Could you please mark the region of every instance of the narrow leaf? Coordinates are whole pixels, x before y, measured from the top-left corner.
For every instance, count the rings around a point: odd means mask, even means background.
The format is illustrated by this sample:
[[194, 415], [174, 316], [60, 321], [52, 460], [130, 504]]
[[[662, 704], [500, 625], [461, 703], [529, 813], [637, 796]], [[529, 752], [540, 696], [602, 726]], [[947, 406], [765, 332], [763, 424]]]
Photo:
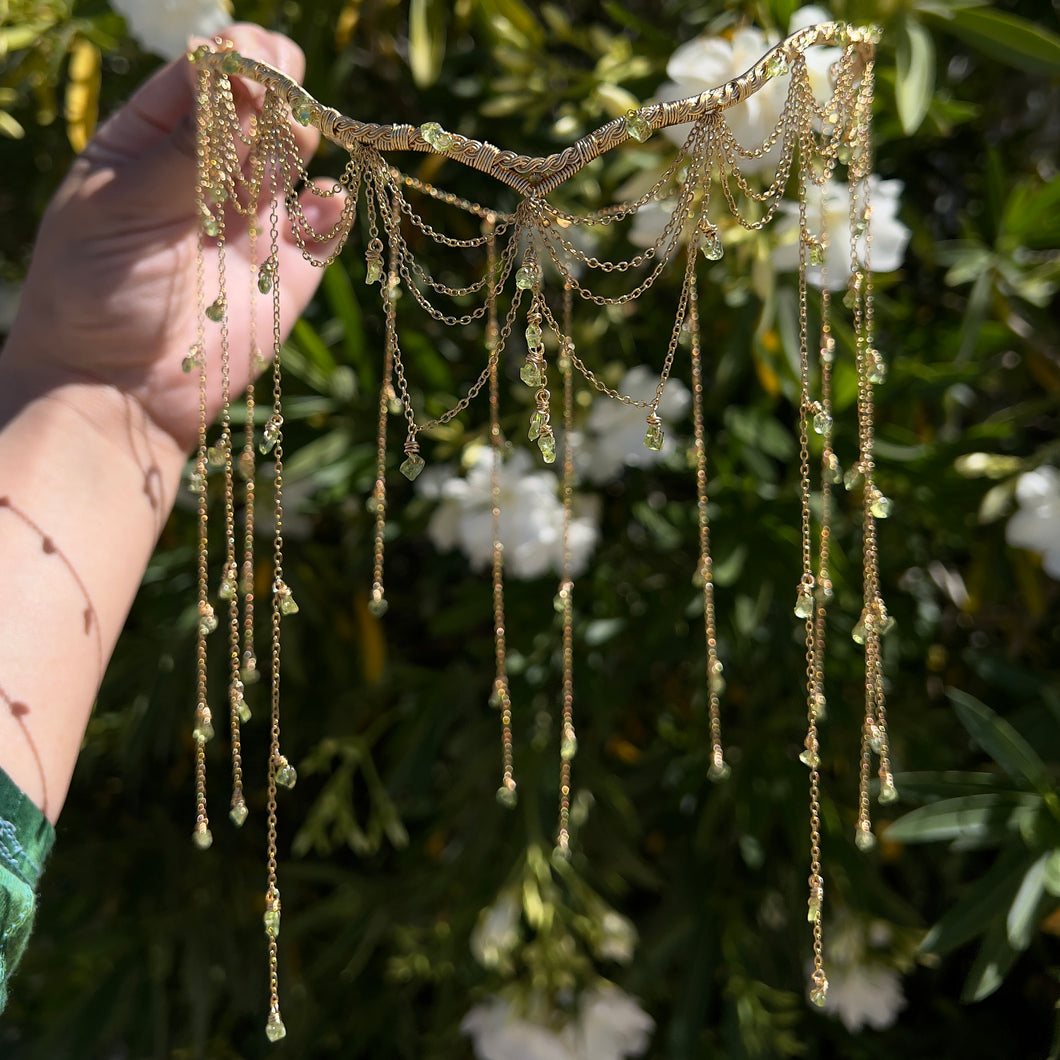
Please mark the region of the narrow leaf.
[[1029, 744], [1012, 725], [975, 698], [957, 689], [949, 689], [948, 693], [962, 723], [981, 748], [1014, 778], [1021, 778], [1042, 795], [1051, 795], [1053, 790], [1045, 764]]
[[1049, 854], [1044, 852], [1029, 868], [1009, 909], [1006, 924], [1008, 942], [1015, 949], [1021, 951], [1028, 947], [1034, 932], [1037, 920], [1037, 913], [1044, 889], [1044, 877]]
[[917, 808], [888, 826], [886, 835], [889, 840], [907, 843], [929, 842], [959, 838], [965, 840], [999, 840], [1019, 829], [1022, 818], [1032, 816], [1042, 803], [1037, 795], [1024, 792], [992, 792], [948, 799]]
[[422, 88], [434, 84], [440, 74], [444, 58], [446, 45], [446, 21], [448, 5], [435, 0], [411, 0], [409, 19], [409, 65], [416, 85]]
[[1018, 955], [1018, 951], [1010, 945], [1003, 924], [994, 924], [985, 937], [961, 994], [961, 1001], [965, 1003], [973, 1003], [984, 999], [994, 993], [1003, 982], [1005, 977]]
[[1029, 72], [1050, 75], [1060, 72], [1060, 36], [1041, 26], [1017, 16], [986, 7], [955, 9], [952, 19], [944, 23], [953, 33], [990, 56], [1015, 68]]
[[945, 954], [985, 931], [992, 921], [1000, 921], [1000, 913], [1010, 907], [1030, 864], [1030, 860], [1025, 853], [1018, 852], [999, 859], [987, 873], [970, 887], [964, 897], [945, 914], [929, 931], [921, 943], [920, 950], [927, 953]]
[[904, 18], [903, 32], [899, 34], [897, 42], [897, 66], [896, 103], [903, 130], [908, 135], [913, 134], [920, 126], [929, 108], [934, 89], [936, 57], [934, 44], [930, 33], [921, 23], [911, 18]]

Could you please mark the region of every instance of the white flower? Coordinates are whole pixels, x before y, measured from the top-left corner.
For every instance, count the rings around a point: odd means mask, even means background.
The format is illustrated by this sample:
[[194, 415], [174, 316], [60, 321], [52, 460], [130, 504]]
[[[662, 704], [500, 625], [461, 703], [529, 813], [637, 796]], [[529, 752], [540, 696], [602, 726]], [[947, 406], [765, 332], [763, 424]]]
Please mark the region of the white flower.
[[[825, 263], [829, 290], [845, 288], [849, 276], [852, 237], [847, 187], [831, 180], [819, 187], [811, 184], [807, 190], [807, 221], [811, 236], [820, 234], [822, 200], [825, 212], [824, 227], [829, 235]], [[897, 218], [903, 184], [897, 180], [881, 180], [873, 174], [868, 180], [871, 211], [870, 229], [872, 238], [871, 267], [874, 272], [890, 272], [900, 267], [911, 230]], [[784, 200], [779, 207], [780, 218], [775, 229], [777, 245], [773, 253], [773, 265], [779, 272], [798, 269], [798, 240], [799, 206]], [[807, 281], [818, 287], [822, 286], [822, 267], [809, 265], [807, 269]], [[864, 263], [866, 240], [863, 234], [857, 237], [855, 245], [858, 260]]]
[[[780, 40], [777, 36], [767, 34], [755, 27], [738, 28], [730, 37], [699, 37], [679, 47], [668, 61], [667, 73], [671, 80], [659, 89], [657, 96], [660, 100], [680, 99], [718, 87], [748, 71]], [[724, 112], [725, 119], [738, 142], [745, 148], [755, 148], [767, 138], [779, 120], [786, 98], [789, 79], [776, 77], [749, 98]], [[806, 53], [807, 68], [815, 95], [823, 101], [831, 92], [829, 71], [839, 54], [839, 48], [811, 48]], [[820, 22], [830, 21], [830, 15], [822, 8], [810, 6], [798, 10], [792, 18], [789, 32]], [[762, 158], [741, 160], [740, 167], [747, 173], [771, 171], [775, 168], [779, 155], [779, 145]], [[687, 124], [667, 128], [664, 133], [678, 145], [683, 144], [691, 127]]]
[[586, 992], [581, 999], [577, 1015], [558, 1031], [515, 1014], [509, 1001], [494, 997], [474, 1007], [463, 1020], [460, 1030], [473, 1040], [476, 1056], [481, 1060], [624, 1060], [641, 1055], [648, 1046], [654, 1022], [631, 997], [616, 987], [608, 985]]
[[482, 911], [470, 938], [470, 946], [477, 961], [485, 968], [493, 968], [506, 962], [508, 956], [520, 941], [519, 929], [522, 913], [520, 897], [516, 889], [508, 889], [500, 894], [494, 904]]
[[231, 10], [226, 0], [112, 0], [112, 7], [125, 18], [130, 35], [146, 50], [169, 59], [176, 58], [185, 53], [189, 36], [212, 37], [231, 24]]
[[[646, 428], [646, 411], [601, 396], [597, 398], [590, 413], [584, 436], [575, 450], [575, 461], [580, 473], [595, 484], [603, 483], [619, 477], [625, 467], [650, 467], [675, 448], [671, 430], [665, 430], [669, 421], [680, 419], [687, 411], [690, 403], [690, 395], [686, 387], [678, 380], [670, 378], [658, 410], [665, 432], [663, 448], [659, 451], [647, 448], [644, 443]], [[651, 400], [659, 378], [645, 364], [629, 369], [618, 388], [620, 393], [641, 400]]]
[[[563, 507], [558, 495], [558, 479], [552, 471], [535, 469], [530, 452], [518, 448], [502, 463], [499, 476], [500, 538], [503, 543], [505, 572], [514, 578], [533, 579], [551, 571], [563, 573]], [[491, 478], [493, 456], [488, 447], [480, 447], [471, 454], [466, 477], [459, 477], [448, 467], [427, 469], [416, 482], [421, 493], [440, 502], [429, 523], [428, 534], [439, 549], [459, 548], [467, 557], [473, 569], [482, 570], [492, 562], [493, 541]], [[584, 497], [576, 497], [570, 531], [572, 577], [584, 573], [598, 537], [598, 514], [593, 503]]]
[[850, 1032], [857, 1032], [865, 1025], [878, 1030], [891, 1026], [906, 1003], [899, 974], [896, 969], [880, 964], [857, 964], [830, 968], [828, 973], [829, 983], [824, 1008], [829, 1014], [840, 1019]]
[[1060, 580], [1060, 472], [1052, 466], [1042, 466], [1019, 477], [1016, 488], [1016, 496], [1019, 507], [1006, 526], [1006, 540], [1014, 547], [1023, 548], [1041, 554], [1044, 569], [1052, 578]]

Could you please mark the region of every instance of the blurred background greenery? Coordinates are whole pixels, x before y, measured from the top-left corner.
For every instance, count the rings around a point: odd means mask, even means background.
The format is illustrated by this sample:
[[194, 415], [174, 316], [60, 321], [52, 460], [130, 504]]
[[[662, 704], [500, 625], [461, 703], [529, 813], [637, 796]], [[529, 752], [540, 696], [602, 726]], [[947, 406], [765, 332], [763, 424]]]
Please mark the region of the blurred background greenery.
[[[302, 778], [281, 808], [285, 1043], [266, 1044], [260, 790], [244, 831], [218, 826], [209, 853], [192, 850], [193, 518], [179, 509], [166, 528], [99, 698], [43, 889], [39, 924], [0, 1027], [0, 1054], [12, 1058], [471, 1057], [460, 1023], [476, 1002], [544, 990], [559, 1011], [602, 973], [636, 998], [657, 1024], [647, 1056], [672, 1060], [719, 1057], [1058, 1057], [1054, 1018], [1060, 991], [1060, 639], [1058, 586], [1037, 555], [1005, 542], [1023, 474], [1057, 461], [1060, 349], [1055, 294], [1060, 265], [1060, 47], [1049, 2], [973, 5], [956, 0], [835, 2], [832, 16], [881, 24], [876, 171], [904, 183], [899, 217], [913, 232], [901, 269], [878, 281], [878, 330], [891, 371], [879, 394], [878, 478], [896, 508], [881, 530], [883, 591], [898, 628], [885, 641], [894, 760], [902, 799], [873, 854], [854, 850], [860, 653], [847, 635], [858, 613], [856, 505], [840, 496], [829, 705], [822, 755], [830, 978], [848, 1008], [821, 1012], [805, 1001], [807, 840], [800, 641], [790, 611], [798, 562], [795, 386], [789, 343], [794, 277], [768, 270], [768, 242], [715, 266], [700, 291], [712, 372], [707, 404], [720, 633], [726, 668], [725, 737], [734, 774], [721, 786], [706, 780], [709, 740], [695, 612], [695, 485], [682, 454], [599, 487], [600, 540], [577, 594], [577, 856], [561, 873], [544, 856], [554, 825], [558, 671], [552, 576], [508, 583], [520, 806], [511, 812], [496, 804], [500, 734], [488, 699], [492, 653], [489, 587], [458, 553], [437, 551], [426, 533], [433, 504], [394, 477], [385, 620], [369, 615], [370, 515], [381, 320], [356, 249], [334, 270], [288, 344], [290, 479], [298, 516], [287, 569], [302, 609], [286, 636], [287, 749]], [[749, 23], [783, 33], [795, 3], [619, 0], [528, 5], [519, 0], [235, 0], [235, 16], [288, 32], [308, 54], [307, 88], [319, 99], [361, 119], [439, 123], [529, 153], [546, 153], [653, 95], [677, 44]], [[3, 0], [0, 7], [0, 322], [7, 323], [43, 207], [92, 129], [156, 64], [101, 0]], [[589, 364], [611, 377], [656, 357], [672, 320], [676, 274], [602, 343], [587, 320], [575, 337]], [[481, 351], [410, 317], [402, 334], [424, 401], [455, 394], [474, 376]], [[561, 192], [568, 205], [597, 208], [669, 150], [661, 139], [607, 161]], [[480, 200], [511, 206], [500, 188], [417, 155], [412, 172]], [[434, 440], [427, 462], [454, 461], [483, 428], [473, 417]], [[838, 449], [854, 450], [851, 408], [837, 408]], [[264, 761], [265, 733], [252, 724], [245, 739]], [[342, 161], [325, 147], [318, 168], [337, 173]], [[217, 793], [225, 763], [213, 747]], [[505, 423], [520, 438], [521, 411]]]

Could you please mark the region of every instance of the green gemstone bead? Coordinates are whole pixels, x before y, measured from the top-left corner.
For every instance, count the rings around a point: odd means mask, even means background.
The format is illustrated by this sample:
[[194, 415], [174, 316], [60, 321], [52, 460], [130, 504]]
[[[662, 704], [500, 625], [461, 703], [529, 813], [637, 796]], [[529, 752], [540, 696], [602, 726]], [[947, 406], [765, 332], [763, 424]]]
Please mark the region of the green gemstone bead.
[[420, 134], [427, 143], [436, 150], [443, 152], [449, 150], [453, 144], [453, 136], [446, 132], [438, 122], [427, 122], [420, 127]]
[[885, 496], [877, 492], [870, 504], [870, 511], [873, 517], [880, 519], [886, 519], [891, 515], [893, 508], [893, 502]]
[[543, 334], [541, 327], [534, 323], [530, 323], [525, 330], [525, 336], [528, 347], [535, 349], [541, 346], [542, 342]]
[[244, 800], [240, 798], [232, 804], [229, 814], [230, 819], [236, 827], [241, 827], [247, 820], [249, 813], [248, 809]]
[[265, 262], [260, 267], [258, 271], [257, 282], [258, 291], [262, 294], [268, 294], [271, 290], [273, 285], [275, 273], [271, 262]]
[[819, 983], [814, 986], [810, 992], [810, 999], [816, 1006], [821, 1007], [825, 1005], [826, 1001], [828, 985], [828, 980], [822, 977]]
[[535, 389], [539, 388], [545, 384], [545, 377], [540, 362], [528, 358], [521, 367], [520, 372], [520, 378], [523, 383], [529, 387]]
[[267, 1022], [265, 1032], [269, 1041], [275, 1043], [286, 1037], [286, 1029], [278, 1011], [274, 1010], [270, 1012]]
[[200, 632], [203, 636], [208, 635], [216, 630], [218, 626], [218, 621], [212, 606], [208, 602], [200, 608], [198, 627]]
[[804, 620], [812, 617], [814, 610], [814, 603], [812, 595], [806, 588], [800, 588], [794, 607], [794, 611], [795, 617]]
[[550, 430], [547, 432], [543, 432], [537, 441], [542, 457], [546, 463], [553, 463], [556, 458], [556, 445], [554, 436]]
[[548, 426], [549, 418], [547, 413], [540, 410], [536, 410], [531, 417], [528, 433], [528, 439], [534, 441], [538, 439], [544, 429]]
[[517, 271], [515, 281], [516, 287], [523, 290], [527, 290], [533, 288], [539, 279], [539, 274], [535, 266], [523, 266]]
[[312, 104], [306, 100], [296, 104], [292, 108], [292, 116], [297, 123], [303, 126], [308, 126], [312, 120], [313, 114], [313, 109]]
[[378, 597], [374, 596], [369, 601], [367, 605], [367, 610], [375, 617], [379, 618], [386, 614], [388, 610], [388, 601], [380, 594]]
[[900, 796], [892, 780], [884, 780], [881, 784], [878, 800], [881, 804], [888, 804], [896, 802]]
[[561, 740], [560, 753], [562, 761], [570, 761], [576, 756], [578, 748], [578, 742], [573, 730], [568, 730]]
[[717, 229], [710, 229], [704, 235], [700, 248], [703, 255], [708, 261], [718, 261], [724, 256], [724, 250], [720, 235]]
[[731, 767], [721, 759], [712, 762], [707, 772], [708, 779], [715, 783], [719, 783], [728, 779], [731, 775]]
[[780, 54], [775, 54], [766, 62], [765, 71], [767, 77], [773, 78], [785, 75], [789, 72], [789, 64], [786, 58]]
[[866, 852], [874, 848], [877, 841], [875, 836], [866, 822], [858, 825], [855, 836], [855, 844], [860, 851]]
[[800, 753], [799, 760], [809, 768], [813, 769], [818, 767], [820, 763], [819, 757], [817, 753], [807, 748]]
[[414, 481], [424, 469], [425, 465], [425, 460], [417, 453], [411, 453], [401, 464], [399, 470], [409, 481]]
[[284, 615], [293, 615], [298, 613], [300, 609], [289, 587], [283, 582], [279, 582], [274, 588], [274, 593], [278, 601], [280, 612]]
[[624, 127], [627, 134], [633, 139], [641, 143], [645, 142], [651, 137], [653, 130], [648, 121], [635, 110], [630, 110], [624, 117]]
[[514, 780], [509, 780], [499, 788], [496, 793], [496, 798], [499, 804], [504, 807], [510, 809], [516, 806], [518, 800], [516, 786]]
[[210, 848], [213, 841], [213, 837], [211, 832], [207, 826], [204, 824], [197, 827], [193, 833], [192, 838], [194, 845], [199, 849], [204, 851]]
[[223, 73], [230, 75], [236, 74], [240, 68], [241, 56], [237, 51], [232, 50], [227, 52], [224, 56], [221, 63], [221, 68]]
[[196, 344], [191, 347], [188, 353], [183, 359], [181, 363], [182, 370], [186, 373], [190, 373], [194, 369], [198, 367], [202, 364], [202, 348]]
[[383, 274], [383, 268], [381, 259], [377, 258], [370, 258], [366, 264], [366, 282], [372, 285], [381, 281]]
[[277, 785], [291, 790], [297, 783], [297, 772], [294, 766], [291, 765], [285, 756], [279, 755], [276, 760], [276, 765], [275, 780]]
[[225, 302], [223, 298], [219, 297], [205, 309], [205, 316], [211, 321], [216, 323], [221, 322], [224, 317], [226, 308]]
[[825, 251], [823, 246], [818, 241], [811, 244], [808, 257], [809, 264], [813, 266], [822, 266], [825, 262]]
[[833, 423], [833, 419], [829, 412], [822, 408], [814, 413], [812, 422], [814, 431], [819, 435], [825, 435], [832, 429]]
[[220, 225], [216, 218], [209, 216], [203, 220], [203, 230], [206, 235], [211, 238], [216, 238], [220, 232]]
[[266, 935], [272, 938], [277, 938], [280, 933], [280, 911], [277, 909], [267, 909], [263, 916], [263, 921]]
[[644, 445], [649, 449], [653, 451], [661, 451], [664, 444], [664, 432], [660, 421], [649, 419], [644, 441]]

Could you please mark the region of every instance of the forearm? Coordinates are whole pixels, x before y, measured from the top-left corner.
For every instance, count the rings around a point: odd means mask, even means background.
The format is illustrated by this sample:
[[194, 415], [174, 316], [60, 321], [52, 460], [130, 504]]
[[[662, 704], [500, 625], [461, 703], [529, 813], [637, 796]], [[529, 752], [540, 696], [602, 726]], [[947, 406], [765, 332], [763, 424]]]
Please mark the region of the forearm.
[[12, 349], [0, 354], [0, 591], [4, 606], [0, 608], [0, 765], [54, 822], [65, 798], [81, 741], [102, 676], [163, 523], [173, 503], [185, 457], [174, 439], [151, 422], [135, 400], [110, 386], [66, 379], [40, 380], [21, 370], [22, 359]]

